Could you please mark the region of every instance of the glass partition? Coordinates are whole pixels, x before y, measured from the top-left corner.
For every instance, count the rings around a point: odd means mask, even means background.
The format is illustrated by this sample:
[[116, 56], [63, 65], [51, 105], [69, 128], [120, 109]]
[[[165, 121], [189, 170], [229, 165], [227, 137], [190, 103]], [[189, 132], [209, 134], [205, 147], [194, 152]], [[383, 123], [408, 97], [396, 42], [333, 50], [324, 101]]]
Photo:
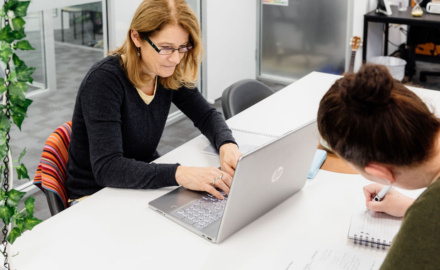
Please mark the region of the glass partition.
[[286, 80], [295, 80], [313, 71], [317, 71], [340, 74], [345, 70], [345, 56], [347, 45], [347, 12], [348, 0], [336, 0], [332, 1], [318, 0], [289, 0], [287, 6], [262, 4], [260, 19], [260, 56], [259, 77], [264, 78], [282, 78]]
[[31, 45], [36, 50], [21, 51], [23, 50], [17, 50], [16, 53], [20, 59], [24, 60], [27, 66], [37, 68], [32, 75], [33, 81], [32, 85], [30, 85], [28, 92], [30, 92], [41, 89], [45, 89], [47, 86], [46, 70], [45, 51], [43, 39], [44, 39], [44, 32], [43, 25], [42, 12], [30, 12], [25, 19], [26, 23], [25, 26], [25, 33], [26, 35], [25, 40], [29, 41]]

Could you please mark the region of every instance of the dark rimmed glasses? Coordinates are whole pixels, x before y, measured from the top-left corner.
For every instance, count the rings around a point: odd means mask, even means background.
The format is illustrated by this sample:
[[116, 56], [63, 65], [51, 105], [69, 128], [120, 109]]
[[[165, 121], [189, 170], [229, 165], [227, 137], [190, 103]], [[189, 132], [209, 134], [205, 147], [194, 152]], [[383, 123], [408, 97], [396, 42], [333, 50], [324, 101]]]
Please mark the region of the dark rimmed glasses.
[[185, 53], [192, 49], [194, 47], [190, 44], [184, 47], [180, 47], [176, 49], [174, 48], [164, 48], [160, 49], [146, 36], [144, 36], [144, 39], [161, 55], [170, 55], [177, 51], [180, 53]]

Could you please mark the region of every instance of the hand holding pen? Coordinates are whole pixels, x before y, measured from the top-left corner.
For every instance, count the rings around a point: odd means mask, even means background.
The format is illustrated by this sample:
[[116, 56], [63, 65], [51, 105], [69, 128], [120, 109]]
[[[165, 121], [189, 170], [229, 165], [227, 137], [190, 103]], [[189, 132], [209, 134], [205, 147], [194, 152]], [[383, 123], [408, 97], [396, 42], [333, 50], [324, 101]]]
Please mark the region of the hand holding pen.
[[374, 198], [373, 200], [376, 201], [381, 201], [386, 195], [393, 187], [394, 186], [388, 185], [384, 187], [383, 187], [380, 191]]
[[413, 203], [414, 199], [406, 196], [394, 189], [390, 186], [386, 186], [374, 183], [363, 187], [367, 208], [375, 212], [383, 212], [396, 217], [403, 217], [403, 216], [410, 205]]

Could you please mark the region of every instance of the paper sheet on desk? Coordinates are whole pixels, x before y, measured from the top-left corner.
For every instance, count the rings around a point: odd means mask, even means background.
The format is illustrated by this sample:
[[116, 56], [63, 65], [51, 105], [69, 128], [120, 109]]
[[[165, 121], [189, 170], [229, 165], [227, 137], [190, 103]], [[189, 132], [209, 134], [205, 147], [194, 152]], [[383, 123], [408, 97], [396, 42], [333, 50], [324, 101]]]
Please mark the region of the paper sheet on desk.
[[[265, 144], [270, 141], [271, 141], [279, 137], [274, 135], [265, 133], [259, 133], [251, 131], [238, 129], [236, 128], [231, 128], [234, 137], [239, 147], [240, 152], [244, 154], [249, 152], [258, 147]], [[200, 151], [205, 154], [218, 155], [217, 150], [210, 144]]]
[[347, 248], [339, 247], [321, 247], [316, 249], [302, 250], [300, 254], [296, 253], [295, 258], [287, 265], [286, 270], [319, 270], [323, 269], [330, 270], [374, 270], [378, 269], [382, 263], [382, 260], [373, 258], [364, 254], [352, 250]]

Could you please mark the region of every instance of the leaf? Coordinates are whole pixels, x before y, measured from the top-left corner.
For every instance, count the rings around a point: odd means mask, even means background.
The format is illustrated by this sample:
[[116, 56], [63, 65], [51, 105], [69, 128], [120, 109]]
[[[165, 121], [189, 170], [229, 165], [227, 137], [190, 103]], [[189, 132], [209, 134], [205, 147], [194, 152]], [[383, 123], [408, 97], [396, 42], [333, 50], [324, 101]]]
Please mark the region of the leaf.
[[19, 1], [17, 4], [17, 5], [14, 10], [13, 10], [16, 17], [26, 17], [27, 13], [27, 9], [30, 3], [30, 1]]
[[17, 49], [26, 50], [35, 50], [35, 48], [33, 48], [29, 42], [30, 41], [24, 40], [22, 40], [17, 42], [16, 47]]
[[25, 63], [14, 53], [13, 56], [13, 62], [16, 67], [20, 66]]
[[16, 82], [15, 81], [16, 74], [15, 69], [11, 71], [9, 76], [10, 77], [6, 78], [8, 82], [12, 83]]
[[16, 168], [17, 174], [17, 176], [18, 180], [25, 179], [29, 179], [28, 171], [27, 170], [24, 164], [19, 164], [21, 165]]
[[5, 132], [9, 131], [11, 126], [11, 122], [6, 115], [2, 112], [0, 112], [0, 131], [5, 131]]
[[12, 43], [15, 39], [15, 36], [13, 32], [14, 32], [11, 28], [9, 24], [8, 24], [0, 30], [0, 40], [4, 41], [8, 43]]
[[13, 56], [13, 51], [9, 46], [5, 47], [2, 46], [0, 53], [0, 57], [2, 62], [6, 64], [10, 61], [12, 54]]
[[25, 192], [21, 192], [14, 189], [12, 189], [6, 193], [6, 197], [8, 197], [8, 205], [12, 207], [17, 207], [20, 201], [25, 195], [26, 194]]
[[31, 76], [33, 72], [34, 72], [36, 68], [31, 67], [27, 67], [24, 63], [23, 65], [16, 67], [17, 80], [21, 82], [28, 82], [32, 83], [33, 80]]
[[24, 31], [24, 28], [23, 28], [19, 30], [15, 30], [14, 29], [13, 34], [15, 38], [15, 40], [19, 40], [25, 37], [26, 37], [26, 35]]
[[14, 212], [13, 208], [8, 205], [3, 205], [1, 206], [0, 207], [0, 217], [3, 221], [5, 224], [9, 224], [12, 216], [13, 216]]
[[10, 243], [13, 244], [18, 237], [21, 236], [22, 233], [18, 227], [16, 227], [12, 229], [9, 234], [6, 240]]
[[11, 107], [11, 114], [13, 121], [17, 126], [21, 131], [21, 126], [26, 116], [27, 110], [30, 105], [32, 102], [32, 100], [28, 99], [25, 100], [20, 102], [14, 103], [14, 106]]
[[18, 213], [15, 218], [14, 222], [15, 226], [17, 226], [21, 232], [23, 232], [25, 228], [25, 222], [26, 214], [24, 213]]
[[7, 151], [7, 147], [5, 138], [1, 137], [0, 138], [0, 160], [4, 160], [5, 155], [6, 157]]
[[0, 95], [4, 93], [7, 89], [5, 85], [5, 81], [4, 78], [0, 78]]
[[35, 199], [32, 197], [28, 197], [25, 201], [25, 205], [26, 211], [28, 214], [28, 215], [33, 216], [34, 210], [34, 205]]
[[8, 13], [9, 10], [13, 10], [16, 6], [18, 2], [18, 0], [11, 0], [9, 1], [4, 5], [5, 13]]
[[26, 148], [24, 148], [22, 152], [20, 154], [18, 159], [18, 163], [20, 163], [21, 159], [25, 156], [26, 152]]
[[14, 30], [18, 30], [22, 29], [26, 22], [21, 18], [19, 16], [18, 18], [14, 18], [10, 21], [12, 21], [12, 29]]
[[25, 218], [25, 223], [24, 228], [28, 230], [32, 230], [34, 227], [42, 222], [43, 221], [37, 218], [32, 216], [29, 216]]
[[26, 83], [22, 82], [15, 82], [17, 83], [12, 83], [9, 87], [10, 100], [14, 103], [14, 105], [19, 103], [19, 101], [23, 101], [27, 98], [25, 98], [25, 94], [28, 88], [28, 86]]

